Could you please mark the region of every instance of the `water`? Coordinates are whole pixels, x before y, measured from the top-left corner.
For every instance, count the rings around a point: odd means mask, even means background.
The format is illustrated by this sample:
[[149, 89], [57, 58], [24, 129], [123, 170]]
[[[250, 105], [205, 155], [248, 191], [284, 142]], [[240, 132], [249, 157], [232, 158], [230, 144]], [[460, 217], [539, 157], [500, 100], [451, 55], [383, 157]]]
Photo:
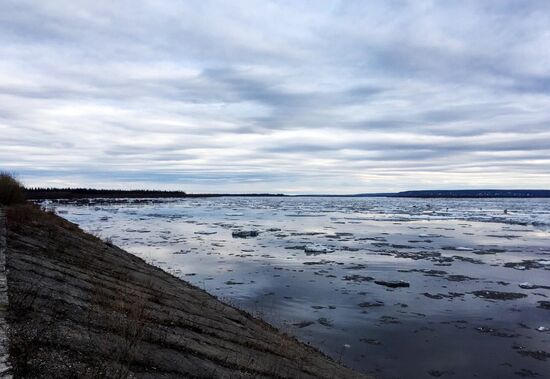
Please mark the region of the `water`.
[[[543, 330], [550, 327], [550, 297], [550, 199], [458, 199], [326, 198], [263, 198], [229, 197], [222, 198], [145, 201], [96, 202], [89, 205], [64, 203], [54, 205], [60, 214], [88, 231], [98, 234], [149, 262], [200, 287], [226, 301], [270, 321], [286, 332], [314, 345], [346, 365], [382, 378], [413, 377], [502, 378], [537, 375], [550, 378], [550, 332]], [[400, 281], [408, 283], [409, 287], [389, 288], [374, 281]], [[234, 238], [232, 232], [258, 230], [258, 237]]]

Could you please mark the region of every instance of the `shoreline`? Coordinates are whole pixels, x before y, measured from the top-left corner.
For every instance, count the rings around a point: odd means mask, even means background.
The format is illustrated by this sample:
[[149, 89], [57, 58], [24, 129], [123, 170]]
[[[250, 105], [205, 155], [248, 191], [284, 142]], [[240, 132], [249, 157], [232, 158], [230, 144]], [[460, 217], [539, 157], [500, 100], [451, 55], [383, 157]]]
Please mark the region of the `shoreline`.
[[60, 375], [76, 372], [86, 378], [99, 367], [107, 377], [117, 375], [143, 377], [207, 377], [356, 378], [367, 377], [340, 365], [316, 349], [280, 332], [267, 323], [218, 300], [208, 293], [121, 249], [82, 231], [75, 225], [55, 215], [46, 213], [28, 205], [23, 209], [8, 209], [8, 221], [6, 260], [8, 269], [9, 297], [10, 350], [18, 353], [11, 358], [14, 373], [21, 376], [29, 375], [39, 369], [40, 375]]

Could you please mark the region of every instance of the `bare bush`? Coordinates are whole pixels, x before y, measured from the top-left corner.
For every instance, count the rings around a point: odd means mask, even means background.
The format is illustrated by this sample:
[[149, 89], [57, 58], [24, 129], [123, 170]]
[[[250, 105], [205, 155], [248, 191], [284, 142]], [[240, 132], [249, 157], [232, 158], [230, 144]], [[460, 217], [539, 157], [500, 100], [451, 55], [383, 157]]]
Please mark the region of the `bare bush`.
[[8, 206], [25, 202], [25, 191], [23, 186], [13, 175], [6, 172], [0, 172], [0, 205]]

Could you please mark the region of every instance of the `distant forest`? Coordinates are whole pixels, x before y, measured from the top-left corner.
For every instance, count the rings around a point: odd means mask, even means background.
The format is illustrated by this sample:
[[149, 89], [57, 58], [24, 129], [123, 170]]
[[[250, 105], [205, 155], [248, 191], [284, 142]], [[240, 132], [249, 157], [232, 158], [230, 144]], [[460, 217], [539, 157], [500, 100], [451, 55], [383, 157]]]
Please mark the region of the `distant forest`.
[[[234, 196], [247, 196], [256, 197], [265, 196], [274, 197], [289, 196], [282, 194], [259, 193], [255, 194], [190, 194], [183, 191], [139, 190], [113, 190], [82, 188], [26, 188], [26, 198], [30, 200], [53, 199], [66, 199], [121, 198], [188, 198], [211, 197]], [[395, 193], [369, 193], [353, 195], [297, 195], [300, 196], [333, 197], [397, 197], [420, 198], [550, 198], [550, 190], [504, 190], [483, 189], [479, 190], [435, 190], [407, 191]]]
[[550, 190], [505, 190], [483, 189], [478, 190], [436, 190], [414, 191], [407, 191], [387, 195], [393, 197], [404, 197], [427, 198], [550, 198]]
[[[183, 191], [142, 190], [111, 190], [83, 188], [25, 188], [26, 198], [30, 200], [51, 199], [76, 199], [99, 198], [185, 198], [208, 197], [233, 196], [242, 196], [237, 194], [189, 194]], [[248, 194], [245, 196], [285, 196], [280, 194]]]

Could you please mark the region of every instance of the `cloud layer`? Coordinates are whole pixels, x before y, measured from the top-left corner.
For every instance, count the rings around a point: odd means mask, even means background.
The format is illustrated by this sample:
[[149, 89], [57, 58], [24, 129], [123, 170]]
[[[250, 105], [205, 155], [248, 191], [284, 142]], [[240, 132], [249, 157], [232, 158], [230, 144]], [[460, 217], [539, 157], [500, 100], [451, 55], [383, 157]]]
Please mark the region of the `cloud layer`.
[[6, 1], [0, 7], [0, 168], [17, 172], [27, 185], [181, 189], [196, 192], [228, 192], [351, 193], [433, 188], [550, 188], [550, 3], [546, 1], [465, 1], [461, 2], [403, 1], [317, 1], [313, 2], [277, 1], [115, 1]]

